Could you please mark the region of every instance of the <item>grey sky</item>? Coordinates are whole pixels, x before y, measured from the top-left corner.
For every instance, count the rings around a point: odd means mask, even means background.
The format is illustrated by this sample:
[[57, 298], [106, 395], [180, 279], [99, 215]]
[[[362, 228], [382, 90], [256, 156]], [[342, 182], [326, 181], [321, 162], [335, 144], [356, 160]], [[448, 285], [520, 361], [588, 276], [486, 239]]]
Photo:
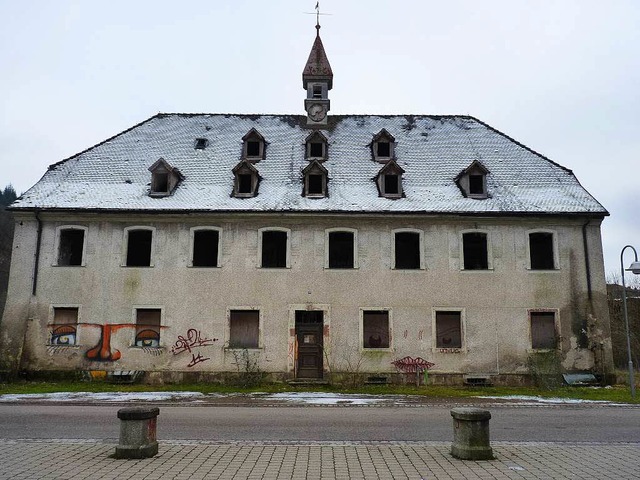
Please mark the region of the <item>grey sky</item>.
[[[604, 221], [603, 238], [607, 273], [618, 271], [620, 250], [628, 242], [640, 249], [640, 133], [640, 93], [640, 2], [633, 0], [592, 1], [588, 0], [425, 1], [353, 1], [321, 0], [321, 11], [333, 14], [322, 18], [321, 36], [334, 72], [334, 89], [330, 92], [331, 113], [470, 114], [574, 171], [580, 181], [612, 214]], [[47, 166], [87, 148], [159, 112], [256, 113], [304, 113], [301, 73], [313, 41], [315, 17], [302, 12], [314, 12], [315, 0], [113, 1], [101, 3], [81, 0], [33, 1], [0, 0], [0, 52], [2, 105], [0, 121], [0, 187], [11, 182], [19, 193], [38, 181]]]

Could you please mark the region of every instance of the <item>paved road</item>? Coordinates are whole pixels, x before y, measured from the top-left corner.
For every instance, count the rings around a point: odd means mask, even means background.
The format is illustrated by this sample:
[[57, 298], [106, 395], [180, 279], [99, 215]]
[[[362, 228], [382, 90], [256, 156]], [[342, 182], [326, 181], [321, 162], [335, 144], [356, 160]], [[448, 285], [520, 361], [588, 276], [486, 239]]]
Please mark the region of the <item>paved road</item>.
[[[452, 422], [448, 406], [394, 407], [263, 407], [161, 406], [158, 427], [159, 440], [269, 441], [450, 441], [452, 437]], [[614, 407], [512, 407], [492, 406], [491, 437], [494, 441], [581, 442], [640, 442], [640, 410], [636, 408]], [[0, 405], [0, 439], [43, 439], [50, 438], [85, 439], [99, 439], [117, 442], [119, 426], [116, 414], [118, 406], [54, 405]]]

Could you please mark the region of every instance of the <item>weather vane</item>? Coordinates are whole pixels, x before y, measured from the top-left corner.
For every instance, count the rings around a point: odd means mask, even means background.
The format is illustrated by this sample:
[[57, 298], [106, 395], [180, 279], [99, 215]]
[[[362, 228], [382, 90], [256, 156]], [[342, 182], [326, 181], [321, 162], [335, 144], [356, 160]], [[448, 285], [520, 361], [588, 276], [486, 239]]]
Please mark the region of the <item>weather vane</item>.
[[315, 8], [316, 12], [304, 12], [305, 14], [309, 14], [316, 15], [316, 28], [319, 32], [320, 26], [319, 19], [320, 15], [332, 15], [328, 13], [320, 13], [319, 1], [317, 1], [316, 4]]

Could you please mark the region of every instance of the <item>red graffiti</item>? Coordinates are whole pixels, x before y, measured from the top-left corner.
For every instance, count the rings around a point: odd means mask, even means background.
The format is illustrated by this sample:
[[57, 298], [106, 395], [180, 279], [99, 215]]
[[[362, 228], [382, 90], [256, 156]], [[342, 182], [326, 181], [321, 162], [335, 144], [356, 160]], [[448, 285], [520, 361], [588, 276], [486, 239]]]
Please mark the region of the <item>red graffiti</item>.
[[191, 353], [191, 349], [195, 347], [210, 346], [219, 339], [215, 338], [202, 338], [200, 331], [192, 328], [187, 331], [186, 337], [179, 335], [177, 340], [171, 350], [174, 356], [186, 351]]
[[197, 364], [205, 361], [210, 360], [210, 357], [203, 357], [201, 353], [197, 353], [197, 356], [196, 354], [192, 354], [192, 359], [188, 365], [186, 366], [188, 367], [192, 367]]
[[415, 358], [408, 356], [404, 357], [404, 358], [391, 362], [395, 367], [402, 371], [406, 373], [413, 373], [422, 371], [427, 370], [436, 364], [431, 363], [420, 357]]

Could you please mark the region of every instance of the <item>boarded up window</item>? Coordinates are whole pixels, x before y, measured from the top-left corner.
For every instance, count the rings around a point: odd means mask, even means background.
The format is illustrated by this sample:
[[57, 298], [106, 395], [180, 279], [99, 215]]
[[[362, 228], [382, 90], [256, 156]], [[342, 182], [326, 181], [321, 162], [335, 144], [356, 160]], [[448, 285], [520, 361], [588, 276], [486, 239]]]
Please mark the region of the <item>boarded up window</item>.
[[531, 340], [533, 349], [555, 349], [557, 346], [557, 340], [555, 326], [555, 312], [530, 312], [531, 330]]
[[50, 344], [55, 345], [75, 345], [77, 338], [78, 308], [61, 308], [55, 307], [53, 323], [51, 327], [51, 335]]
[[84, 230], [80, 229], [64, 229], [60, 231], [58, 258], [58, 265], [63, 266], [78, 266], [82, 265], [82, 261], [84, 242]]
[[532, 270], [550, 270], [555, 269], [553, 241], [553, 234], [545, 232], [538, 232], [529, 234], [530, 265]]
[[218, 267], [219, 232], [215, 230], [195, 230], [193, 238], [193, 252], [192, 265], [195, 267]]
[[354, 236], [353, 232], [329, 232], [329, 268], [354, 268]]
[[486, 233], [472, 232], [463, 234], [463, 246], [464, 268], [466, 270], [477, 270], [488, 269], [488, 258], [487, 237]]
[[144, 347], [160, 347], [160, 335], [161, 313], [161, 309], [136, 309], [136, 325], [135, 346]]
[[389, 313], [386, 311], [365, 311], [363, 314], [363, 348], [389, 348], [390, 344], [389, 321]]
[[287, 232], [279, 231], [262, 231], [262, 268], [286, 268], [287, 250]]
[[127, 257], [126, 266], [150, 266], [151, 262], [152, 230], [129, 230], [127, 237]]
[[436, 348], [462, 348], [462, 336], [461, 313], [456, 311], [438, 311], [436, 314]]
[[395, 269], [420, 269], [420, 235], [416, 232], [397, 232], [395, 235]]
[[230, 329], [229, 348], [259, 348], [259, 311], [255, 310], [232, 310], [230, 313]]

